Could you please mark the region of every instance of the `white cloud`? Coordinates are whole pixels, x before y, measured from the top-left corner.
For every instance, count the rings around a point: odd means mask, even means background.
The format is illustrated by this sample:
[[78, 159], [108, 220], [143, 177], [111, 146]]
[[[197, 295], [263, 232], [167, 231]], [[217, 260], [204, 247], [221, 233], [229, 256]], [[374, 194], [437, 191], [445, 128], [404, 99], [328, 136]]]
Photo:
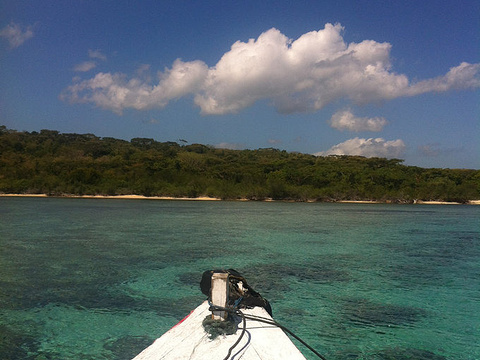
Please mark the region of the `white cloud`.
[[368, 139], [355, 137], [339, 144], [335, 145], [328, 150], [314, 154], [318, 156], [339, 155], [353, 155], [369, 157], [374, 157], [397, 158], [402, 156], [406, 148], [404, 142], [400, 139], [389, 141], [387, 141], [382, 138], [370, 138]]
[[107, 59], [106, 55], [104, 55], [101, 51], [101, 50], [96, 49], [98, 50], [89, 50], [88, 53], [90, 58], [94, 59], [98, 59], [104, 61], [108, 60]]
[[193, 94], [195, 104], [200, 107], [202, 114], [222, 114], [238, 112], [260, 100], [269, 99], [278, 112], [287, 113], [319, 110], [328, 104], [340, 99], [347, 99], [354, 103], [361, 104], [407, 96], [413, 96], [428, 92], [441, 92], [455, 89], [480, 88], [480, 64], [463, 63], [453, 68], [445, 75], [411, 84], [405, 75], [395, 73], [391, 70], [390, 55], [391, 44], [368, 40], [358, 43], [346, 44], [342, 36], [343, 26], [326, 24], [324, 29], [307, 33], [295, 40], [289, 39], [278, 30], [273, 28], [263, 33], [256, 39], [251, 39], [247, 42], [237, 41], [221, 58], [215, 66], [209, 67], [201, 60], [186, 62], [176, 59], [171, 68], [159, 73], [158, 84], [152, 84], [150, 80], [133, 76], [129, 81], [125, 74], [98, 73], [94, 78], [71, 85], [62, 93], [62, 98], [75, 102], [87, 102], [120, 113], [126, 108], [138, 109], [163, 108], [170, 100]]
[[364, 117], [357, 117], [349, 110], [342, 110], [337, 112], [331, 117], [330, 122], [331, 127], [342, 131], [345, 130], [357, 132], [364, 131], [380, 132], [387, 123], [386, 119], [382, 117], [376, 117], [372, 118]]
[[12, 22], [1, 30], [0, 31], [0, 37], [1, 37], [8, 41], [10, 48], [16, 48], [23, 44], [27, 40], [33, 37], [34, 35], [33, 31], [31, 26], [29, 26], [24, 30], [22, 30], [22, 27], [18, 24]]
[[74, 67], [74, 71], [79, 72], [86, 72], [91, 70], [96, 67], [96, 63], [93, 61], [86, 61], [84, 62], [79, 64]]
[[480, 63], [474, 64], [470, 64], [463, 61], [459, 66], [450, 68], [449, 72], [445, 75], [432, 79], [421, 81], [411, 86], [405, 90], [405, 96], [413, 96], [429, 92], [445, 92], [451, 90], [457, 90], [480, 87], [480, 78], [478, 74], [480, 71]]
[[185, 62], [177, 59], [171, 68], [159, 74], [159, 81], [158, 85], [153, 86], [139, 78], [133, 78], [128, 80], [124, 74], [98, 73], [94, 78], [77, 82], [65, 89], [59, 97], [63, 100], [67, 100], [73, 103], [93, 103], [102, 108], [121, 114], [126, 107], [141, 110], [157, 107], [161, 108], [167, 105], [169, 101], [180, 98], [200, 87], [207, 71], [207, 66], [201, 61]]
[[[93, 69], [97, 66], [97, 62], [92, 60], [88, 61], [85, 61], [79, 64], [78, 64], [74, 67], [74, 71], [79, 72], [87, 72]], [[94, 59], [105, 61], [107, 60], [107, 57], [101, 51], [97, 49], [98, 50], [88, 50], [88, 54], [89, 58]]]

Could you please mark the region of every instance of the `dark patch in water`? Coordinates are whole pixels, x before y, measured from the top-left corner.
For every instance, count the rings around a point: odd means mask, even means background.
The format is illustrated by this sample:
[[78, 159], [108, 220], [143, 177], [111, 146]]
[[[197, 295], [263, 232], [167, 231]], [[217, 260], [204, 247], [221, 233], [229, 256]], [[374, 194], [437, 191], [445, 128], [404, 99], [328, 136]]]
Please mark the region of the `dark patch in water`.
[[115, 340], [107, 341], [103, 347], [107, 350], [111, 351], [114, 354], [112, 360], [129, 360], [133, 358], [137, 355], [144, 349], [153, 343], [154, 339], [144, 336], [126, 336]]
[[361, 355], [359, 354], [357, 349], [345, 349], [341, 350], [335, 351], [333, 355], [329, 355], [327, 360], [358, 360], [362, 359]]
[[[404, 242], [393, 241], [382, 244], [387, 250], [395, 254], [392, 258], [398, 259], [405, 258], [404, 261], [392, 264], [388, 275], [394, 280], [401, 282], [404, 286], [409, 288], [421, 286], [422, 287], [426, 284], [443, 286], [448, 279], [450, 272], [456, 272], [459, 265], [464, 267], [465, 263], [480, 256], [480, 239], [477, 232], [463, 231], [448, 231], [439, 235], [436, 231], [416, 230], [411, 236], [416, 241]], [[413, 229], [405, 233], [413, 232]], [[419, 232], [422, 236], [417, 236]], [[436, 238], [432, 242], [432, 237]]]
[[388, 327], [395, 326], [409, 326], [426, 316], [426, 312], [424, 310], [412, 307], [389, 304], [380, 304], [374, 303], [365, 299], [352, 299], [345, 302], [343, 312], [348, 321], [349, 321], [355, 325], [363, 327], [378, 326], [384, 326]]
[[128, 264], [133, 263], [136, 259], [111, 261], [100, 256], [88, 256], [89, 261], [81, 262], [79, 260], [61, 256], [60, 254], [42, 255], [36, 257], [31, 252], [26, 256], [16, 256], [25, 260], [20, 264], [11, 263], [12, 271], [7, 267], [0, 285], [4, 291], [0, 296], [0, 301], [4, 308], [19, 310], [43, 306], [51, 302], [59, 302], [69, 304], [76, 304], [81, 303], [93, 296], [100, 296], [106, 292], [109, 287], [119, 284], [128, 279], [130, 275], [128, 271], [124, 270], [129, 268]]
[[400, 348], [395, 348], [387, 349], [377, 352], [372, 356], [372, 360], [446, 360], [447, 358], [441, 355], [436, 354], [432, 352], [425, 350], [411, 348], [405, 349]]
[[320, 264], [315, 264], [289, 265], [288, 266], [277, 264], [255, 265], [255, 272], [251, 277], [256, 277], [270, 279], [281, 279], [286, 280], [286, 278], [293, 277], [299, 279], [297, 280], [312, 283], [325, 283], [349, 281], [350, 278], [347, 272], [340, 270], [336, 270], [335, 267], [325, 263]]
[[285, 316], [292, 317], [305, 317], [310, 315], [309, 312], [301, 308], [284, 308], [281, 310], [281, 314]]
[[313, 266], [309, 266], [305, 268], [302, 267], [297, 277], [302, 281], [311, 282], [325, 283], [338, 282], [343, 282], [351, 280], [346, 272], [341, 270], [337, 270], [333, 267], [326, 265], [325, 266], [319, 265], [315, 265]]
[[183, 284], [188, 286], [197, 285], [200, 292], [200, 288], [199, 286], [201, 278], [202, 273], [192, 272], [186, 272], [188, 273], [183, 273], [178, 276], [179, 281]]
[[[7, 270], [0, 280], [0, 304], [3, 309], [20, 310], [42, 307], [54, 303], [89, 309], [105, 309], [126, 311], [137, 310], [153, 310], [165, 315], [181, 316], [185, 309], [172, 308], [167, 300], [161, 301], [154, 297], [139, 297], [121, 292], [116, 290], [128, 281], [133, 275], [127, 270], [133, 267], [138, 269], [138, 258], [127, 259], [127, 256], [116, 261], [107, 259], [101, 256], [89, 256], [89, 261], [83, 262], [76, 261], [68, 263], [69, 259], [51, 258], [52, 263], [45, 263], [43, 257], [36, 258], [28, 256], [27, 260], [13, 270]], [[140, 262], [147, 269], [152, 268], [157, 270], [162, 268], [162, 263]], [[194, 282], [198, 283], [201, 275], [197, 275], [199, 279]], [[159, 278], [159, 283], [163, 280]], [[200, 290], [197, 295], [201, 295]]]
[[[477, 232], [463, 231], [448, 231], [439, 236], [437, 232], [431, 231], [418, 231], [411, 235], [417, 238], [415, 242], [400, 244], [395, 244], [399, 251], [410, 257], [419, 257], [429, 259], [433, 265], [443, 266], [452, 264], [459, 260], [475, 258], [480, 254], [480, 239]], [[435, 241], [432, 242], [432, 236], [435, 236]], [[418, 237], [418, 232], [423, 235]]]
[[[24, 333], [17, 332], [4, 325], [0, 325], [0, 353], [3, 359], [19, 359], [32, 360], [37, 358], [37, 356], [31, 355], [32, 354], [37, 353], [39, 344], [35, 337]], [[51, 360], [51, 358], [47, 356], [42, 356], [37, 359]]]
[[201, 295], [180, 298], [173, 300], [162, 301], [163, 308], [159, 311], [157, 310], [158, 315], [163, 316], [171, 316], [179, 320], [183, 319], [187, 315], [202, 302], [206, 300], [204, 294], [199, 294]]
[[422, 287], [426, 285], [432, 286], [437, 285], [443, 286], [445, 281], [444, 278], [445, 275], [442, 269], [438, 267], [429, 265], [426, 259], [424, 262], [420, 262], [408, 264], [400, 264], [395, 266], [391, 269], [390, 276], [392, 279], [400, 282], [407, 288]]
[[337, 351], [332, 355], [327, 358], [330, 360], [343, 360], [347, 359], [356, 360], [428, 360], [444, 360], [448, 359], [445, 357], [426, 350], [411, 348], [405, 348], [396, 347], [379, 350], [368, 354], [360, 353], [358, 349], [346, 349], [341, 351]]

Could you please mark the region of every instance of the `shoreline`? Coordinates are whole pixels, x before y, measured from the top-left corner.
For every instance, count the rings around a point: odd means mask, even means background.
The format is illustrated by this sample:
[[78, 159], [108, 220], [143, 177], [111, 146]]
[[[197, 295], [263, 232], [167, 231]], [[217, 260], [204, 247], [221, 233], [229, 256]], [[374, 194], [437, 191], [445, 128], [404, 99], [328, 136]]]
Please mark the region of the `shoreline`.
[[153, 196], [133, 195], [135, 194], [127, 195], [52, 195], [52, 196], [45, 194], [0, 194], [0, 197], [28, 197], [51, 198], [67, 198], [90, 199], [128, 199], [151, 200], [175, 200], [198, 201], [221, 201], [221, 198], [206, 197], [208, 196], [192, 198], [188, 197], [181, 197], [159, 196]]
[[[257, 201], [255, 200], [242, 199], [230, 200], [223, 200], [219, 198], [204, 196], [192, 198], [192, 197], [153, 196], [136, 195], [132, 194], [128, 195], [57, 195], [59, 196], [43, 194], [6, 194], [0, 193], [0, 197], [22, 197], [45, 198], [61, 198], [84, 199], [116, 199], [139, 200], [167, 200], [190, 201]], [[364, 200], [338, 200], [331, 203], [358, 204], [392, 204], [392, 202], [386, 201]], [[415, 200], [411, 205], [461, 205], [463, 203], [456, 202], [434, 201], [429, 201]], [[471, 200], [463, 205], [480, 205], [480, 200]], [[268, 202], [280, 201], [289, 202], [293, 202], [289, 200], [281, 200], [265, 199], [259, 201]], [[317, 202], [308, 200], [307, 203]]]

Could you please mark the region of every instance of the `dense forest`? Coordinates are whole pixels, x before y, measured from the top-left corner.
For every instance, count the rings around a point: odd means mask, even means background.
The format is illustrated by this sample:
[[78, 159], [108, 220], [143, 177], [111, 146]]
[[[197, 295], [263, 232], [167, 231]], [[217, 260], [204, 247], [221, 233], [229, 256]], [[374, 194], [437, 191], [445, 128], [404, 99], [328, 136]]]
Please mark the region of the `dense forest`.
[[91, 134], [71, 134], [48, 130], [37, 132], [19, 132], [0, 125], [0, 193], [20, 193], [27, 194], [44, 193], [50, 195], [120, 195], [133, 194], [149, 196], [195, 197], [206, 196], [228, 199], [248, 199], [253, 200], [276, 199], [303, 201], [373, 200], [397, 202], [413, 202], [417, 200], [431, 200], [464, 202], [480, 198], [480, 170], [448, 169], [428, 169], [403, 165], [400, 159], [370, 158], [355, 156], [335, 156], [321, 157], [305, 154], [288, 152], [270, 148], [253, 150], [227, 150], [199, 144], [181, 145], [175, 142], [160, 142], [146, 138], [135, 138], [129, 141], [105, 137], [101, 138]]

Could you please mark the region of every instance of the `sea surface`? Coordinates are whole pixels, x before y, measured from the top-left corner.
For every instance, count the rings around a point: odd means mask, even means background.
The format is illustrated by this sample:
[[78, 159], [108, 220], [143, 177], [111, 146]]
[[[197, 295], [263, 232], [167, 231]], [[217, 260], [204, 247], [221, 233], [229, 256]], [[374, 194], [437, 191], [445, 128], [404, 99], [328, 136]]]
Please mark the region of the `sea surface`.
[[[276, 202], [225, 202], [45, 198], [0, 198], [0, 359], [130, 359], [170, 328], [204, 300], [199, 288], [202, 271], [216, 268], [234, 268], [243, 274], [251, 286], [271, 302], [274, 318], [307, 342], [328, 359], [372, 359], [376, 360], [433, 359], [471, 360], [480, 359], [480, 206], [292, 203]], [[299, 344], [299, 349], [310, 359], [317, 358]]]

